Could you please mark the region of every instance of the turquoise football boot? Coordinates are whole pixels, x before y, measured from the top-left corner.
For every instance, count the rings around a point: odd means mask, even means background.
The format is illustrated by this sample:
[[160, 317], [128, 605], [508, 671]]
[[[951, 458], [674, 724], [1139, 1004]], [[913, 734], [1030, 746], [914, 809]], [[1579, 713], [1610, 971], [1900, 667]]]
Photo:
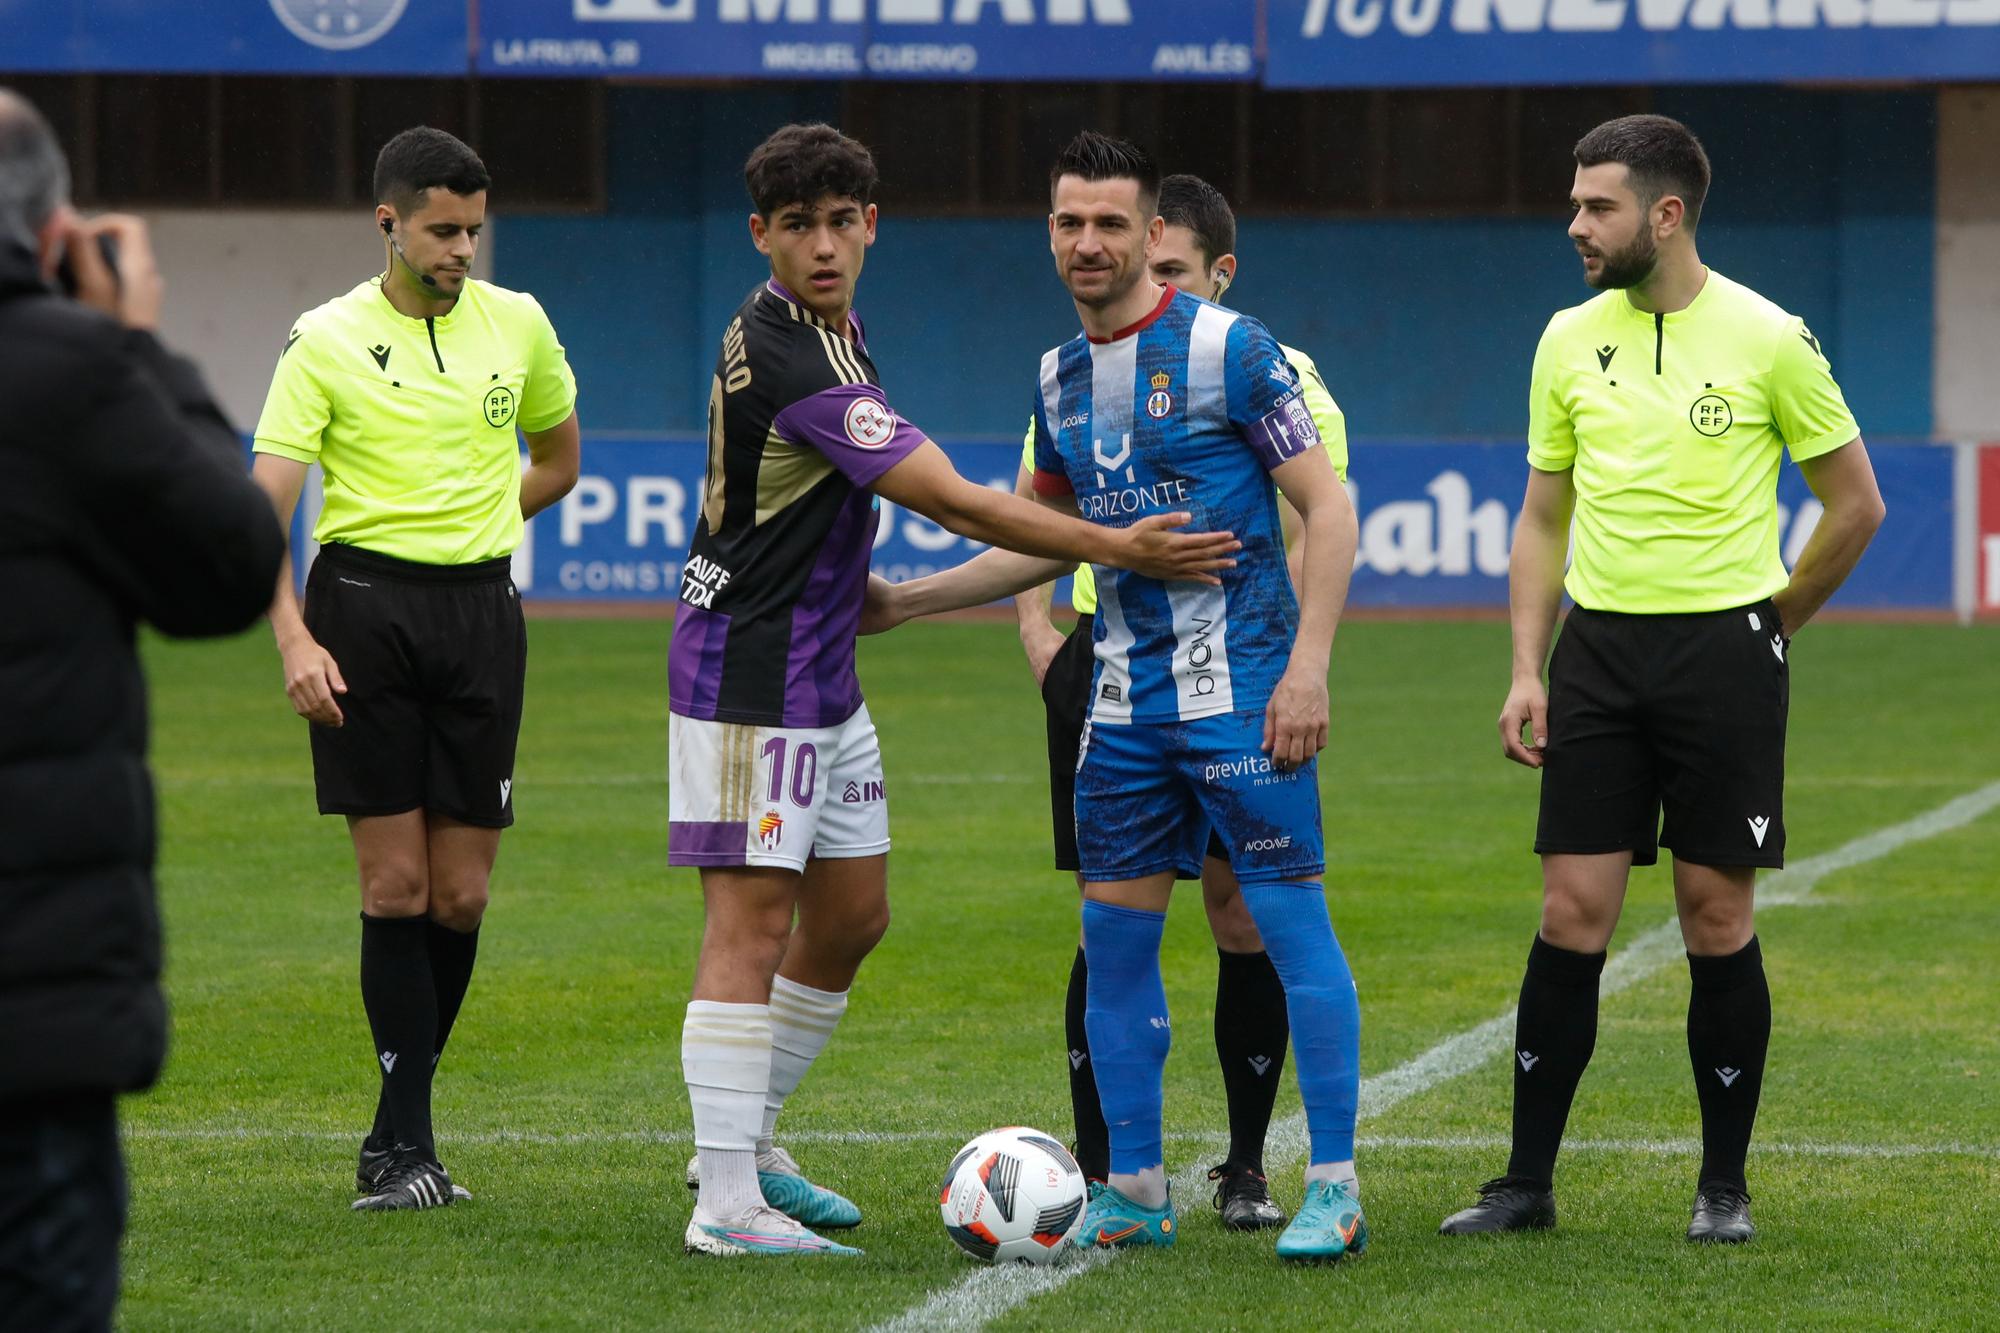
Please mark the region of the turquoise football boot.
[[1276, 1249], [1279, 1258], [1300, 1261], [1334, 1261], [1348, 1254], [1361, 1254], [1368, 1244], [1368, 1229], [1352, 1183], [1320, 1180], [1309, 1183], [1303, 1205], [1278, 1240]]
[[1147, 1208], [1131, 1200], [1110, 1185], [1104, 1184], [1095, 1188], [1075, 1242], [1079, 1248], [1170, 1247], [1176, 1242], [1178, 1223], [1171, 1196], [1160, 1209]]

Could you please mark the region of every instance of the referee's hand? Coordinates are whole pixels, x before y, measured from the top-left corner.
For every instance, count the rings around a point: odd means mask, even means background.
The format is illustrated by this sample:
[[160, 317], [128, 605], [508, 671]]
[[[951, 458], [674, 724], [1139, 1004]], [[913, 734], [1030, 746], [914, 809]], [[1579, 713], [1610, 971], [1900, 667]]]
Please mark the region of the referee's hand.
[[284, 648], [281, 653], [287, 695], [297, 713], [311, 722], [331, 727], [341, 727], [344, 722], [344, 715], [334, 696], [347, 693], [347, 687], [334, 659], [322, 646], [308, 636], [302, 635], [297, 642]]
[[[1547, 742], [1547, 692], [1539, 678], [1516, 680], [1511, 688], [1498, 721], [1505, 757], [1531, 768], [1540, 768], [1544, 761], [1543, 753]], [[1524, 727], [1528, 736], [1524, 742]]]

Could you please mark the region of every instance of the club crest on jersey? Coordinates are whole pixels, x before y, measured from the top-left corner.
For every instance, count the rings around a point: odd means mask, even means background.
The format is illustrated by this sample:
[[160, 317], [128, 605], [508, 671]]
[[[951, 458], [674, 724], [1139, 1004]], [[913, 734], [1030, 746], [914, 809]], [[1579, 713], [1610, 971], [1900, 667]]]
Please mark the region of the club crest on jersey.
[[866, 398], [857, 398], [847, 407], [843, 424], [846, 435], [856, 446], [867, 449], [880, 449], [889, 443], [894, 433], [894, 418], [882, 403]]
[[782, 838], [783, 818], [774, 808], [765, 812], [758, 824], [758, 838], [761, 845], [767, 850], [777, 850]]
[[1149, 416], [1156, 420], [1165, 418], [1172, 410], [1173, 400], [1169, 392], [1170, 374], [1162, 369], [1151, 376], [1152, 392], [1146, 400], [1146, 410]]

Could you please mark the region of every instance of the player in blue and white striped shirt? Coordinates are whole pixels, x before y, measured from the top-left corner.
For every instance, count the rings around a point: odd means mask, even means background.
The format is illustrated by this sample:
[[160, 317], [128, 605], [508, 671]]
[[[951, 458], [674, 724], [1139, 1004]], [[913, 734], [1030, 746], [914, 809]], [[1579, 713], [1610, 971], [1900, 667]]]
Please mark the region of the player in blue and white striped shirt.
[[[1157, 167], [1134, 146], [1086, 132], [1065, 149], [1052, 174], [1051, 248], [1085, 332], [1044, 356], [1035, 407], [1035, 488], [1042, 498], [1114, 527], [1167, 511], [1191, 513], [1195, 528], [1233, 532], [1243, 548], [1217, 581], [1159, 582], [1100, 567], [1091, 711], [1079, 762], [1076, 809], [1088, 982], [1086, 1022], [1112, 1151], [1109, 1184], [1093, 1196], [1081, 1243], [1171, 1246], [1179, 1229], [1163, 1171], [1162, 1084], [1170, 1031], [1158, 954], [1173, 881], [1198, 876], [1211, 825], [1220, 835], [1284, 988], [1311, 1143], [1305, 1204], [1277, 1243], [1281, 1257], [1331, 1259], [1367, 1245], [1352, 1157], [1358, 1085], [1358, 1001], [1321, 890], [1324, 859], [1314, 757], [1327, 741], [1327, 660], [1355, 555], [1355, 520], [1291, 369], [1273, 337], [1255, 320], [1150, 281], [1145, 250], [1160, 238]], [[1066, 573], [1056, 563], [994, 553], [929, 579], [914, 602], [873, 584], [864, 626], [990, 600]], [[1306, 521], [1299, 597], [1287, 577], [1274, 478]]]

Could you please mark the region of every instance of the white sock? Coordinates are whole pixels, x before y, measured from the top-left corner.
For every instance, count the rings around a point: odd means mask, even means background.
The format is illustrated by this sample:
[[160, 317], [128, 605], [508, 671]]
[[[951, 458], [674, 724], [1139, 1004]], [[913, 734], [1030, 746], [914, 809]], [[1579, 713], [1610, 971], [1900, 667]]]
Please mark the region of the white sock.
[[1311, 1164], [1306, 1170], [1305, 1179], [1307, 1185], [1323, 1180], [1338, 1184], [1346, 1184], [1357, 1199], [1359, 1194], [1355, 1162], [1348, 1160], [1339, 1162]]
[[1167, 1184], [1163, 1165], [1157, 1165], [1132, 1174], [1113, 1172], [1108, 1175], [1107, 1183], [1126, 1198], [1143, 1207], [1156, 1209], [1165, 1205], [1168, 1198]]
[[756, 1139], [762, 1102], [771, 1077], [772, 1029], [769, 1005], [691, 1001], [687, 1007], [682, 1036], [683, 1070], [691, 1104], [700, 1174], [698, 1204], [710, 1217], [735, 1219], [763, 1201], [756, 1177]]
[[772, 1055], [769, 1083], [764, 1099], [762, 1129], [756, 1145], [760, 1153], [772, 1150], [776, 1121], [786, 1100], [796, 1089], [827, 1043], [847, 1006], [848, 992], [829, 992], [809, 987], [779, 975], [774, 978], [769, 1006], [772, 1043]]

